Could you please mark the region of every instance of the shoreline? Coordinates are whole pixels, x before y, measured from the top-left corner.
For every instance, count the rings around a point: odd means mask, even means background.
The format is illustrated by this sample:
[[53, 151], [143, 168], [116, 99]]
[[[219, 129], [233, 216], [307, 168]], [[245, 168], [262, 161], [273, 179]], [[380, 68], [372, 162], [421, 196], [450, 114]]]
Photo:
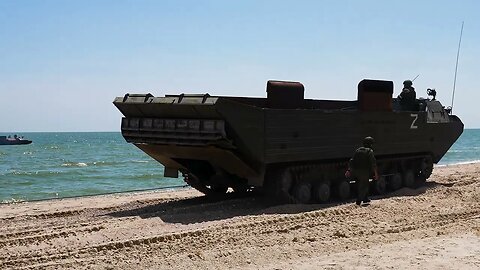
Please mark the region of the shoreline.
[[[173, 187], [163, 187], [147, 189], [135, 190], [131, 190], [98, 194], [92, 194], [64, 197], [50, 198], [34, 200], [26, 200], [11, 202], [0, 202], [0, 208], [5, 205], [16, 205], [28, 203], [54, 202], [58, 201], [59, 202], [66, 200], [95, 199], [97, 196], [99, 199], [104, 198], [110, 198], [110, 196], [119, 197], [125, 196], [126, 197], [148, 195], [152, 194], [175, 193], [185, 191], [192, 191], [200, 196], [204, 195], [200, 192], [187, 185], [181, 185]], [[434, 170], [432, 176], [435, 175], [436, 170], [440, 170], [451, 169], [459, 167], [473, 166], [478, 165], [480, 168], [480, 161], [471, 161], [473, 162], [460, 163], [441, 165], [434, 165]], [[399, 193], [396, 191], [394, 192], [390, 192], [390, 194], [394, 194]], [[431, 181], [430, 177], [427, 182]]]
[[447, 164], [436, 164], [435, 163], [434, 168], [436, 167], [453, 166], [458, 165], [462, 165], [475, 164], [480, 163], [480, 160], [475, 160], [471, 161], [463, 161], [455, 163]]
[[51, 201], [69, 199], [86, 198], [98, 196], [118, 195], [123, 194], [134, 193], [153, 192], [157, 192], [166, 191], [164, 192], [180, 190], [188, 188], [192, 188], [187, 185], [176, 185], [178, 186], [159, 187], [146, 189], [130, 190], [111, 192], [106, 193], [92, 194], [79, 195], [60, 197], [54, 197], [41, 199], [25, 200], [17, 200], [12, 198], [11, 201], [7, 200], [0, 202], [0, 205], [16, 204], [23, 203], [34, 202]]
[[[80, 198], [85, 198], [97, 196], [114, 195], [130, 193], [155, 192], [165, 190], [172, 190], [170, 191], [181, 190], [187, 188], [187, 189], [192, 188], [186, 184], [185, 185], [181, 185], [161, 187], [151, 188], [145, 189], [129, 190], [113, 192], [102, 193], [96, 194], [90, 194], [69, 196], [59, 197], [53, 197], [40, 199], [26, 200], [20, 200], [12, 198], [7, 200], [0, 201], [0, 206], [3, 205], [16, 204], [30, 202], [52, 201], [65, 199]], [[472, 161], [468, 161], [449, 164], [435, 164], [433, 169], [437, 168], [452, 167], [465, 165], [476, 164], [480, 164], [480, 160], [474, 160]]]

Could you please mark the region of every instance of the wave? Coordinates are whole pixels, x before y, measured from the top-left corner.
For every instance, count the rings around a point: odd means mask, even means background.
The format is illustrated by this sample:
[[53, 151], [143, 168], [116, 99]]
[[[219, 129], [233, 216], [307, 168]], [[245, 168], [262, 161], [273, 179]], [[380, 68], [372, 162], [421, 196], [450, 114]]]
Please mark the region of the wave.
[[148, 163], [151, 161], [147, 160], [133, 160], [130, 162], [137, 163]]
[[7, 200], [3, 200], [2, 199], [1, 204], [12, 204], [24, 202], [27, 200], [21, 199], [12, 198]]
[[7, 172], [4, 174], [2, 174], [0, 175], [9, 176], [48, 176], [60, 174], [62, 172], [56, 171], [20, 171], [14, 170], [12, 171]]
[[112, 166], [125, 164], [134, 163], [148, 163], [151, 161], [147, 160], [125, 160], [123, 161], [97, 161], [89, 163], [90, 164], [94, 166]]
[[473, 164], [480, 163], [480, 160], [472, 160], [470, 161], [461, 161], [445, 164], [435, 165], [435, 167], [443, 167], [455, 165], [462, 165]]
[[480, 149], [480, 147], [477, 147], [473, 146], [463, 149], [452, 149], [448, 150], [448, 154], [455, 154], [459, 153], [462, 154], [477, 153]]
[[89, 166], [86, 163], [82, 162], [67, 162], [60, 165], [63, 167], [84, 167]]
[[149, 174], [144, 174], [132, 175], [131, 177], [136, 180], [158, 180], [163, 178], [163, 173], [153, 173]]
[[120, 162], [104, 161], [97, 161], [90, 163], [94, 166], [108, 166], [120, 164]]

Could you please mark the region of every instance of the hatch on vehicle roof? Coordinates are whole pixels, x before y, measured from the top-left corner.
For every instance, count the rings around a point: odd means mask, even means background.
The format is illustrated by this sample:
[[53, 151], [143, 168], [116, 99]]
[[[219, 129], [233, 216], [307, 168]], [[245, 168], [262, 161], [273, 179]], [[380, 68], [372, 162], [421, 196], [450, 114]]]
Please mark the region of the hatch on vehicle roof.
[[362, 111], [392, 111], [392, 105], [393, 83], [392, 81], [374, 80], [365, 79], [360, 81], [358, 85], [358, 109]]
[[300, 108], [304, 107], [304, 85], [298, 82], [281, 81], [277, 81], [269, 80], [267, 83], [267, 106], [271, 108], [280, 109], [293, 109]]

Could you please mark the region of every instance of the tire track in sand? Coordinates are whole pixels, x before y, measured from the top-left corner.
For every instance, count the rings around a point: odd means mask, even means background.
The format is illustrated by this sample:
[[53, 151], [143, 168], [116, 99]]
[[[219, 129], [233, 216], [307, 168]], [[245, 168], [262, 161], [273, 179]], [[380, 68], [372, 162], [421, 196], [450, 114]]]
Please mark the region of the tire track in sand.
[[[235, 244], [246, 235], [252, 238], [259, 236], [266, 238], [277, 233], [291, 233], [297, 230], [308, 229], [323, 227], [324, 231], [331, 230], [330, 237], [356, 237], [368, 234], [382, 234], [399, 233], [422, 229], [437, 228], [475, 216], [479, 214], [479, 210], [462, 213], [453, 213], [449, 215], [432, 215], [420, 220], [408, 221], [392, 226], [382, 227], [371, 230], [347, 230], [343, 232], [338, 228], [345, 228], [349, 220], [361, 217], [365, 211], [361, 208], [344, 207], [346, 209], [330, 209], [297, 214], [293, 215], [275, 216], [255, 217], [249, 217], [236, 223], [196, 230], [172, 233], [161, 235], [118, 241], [55, 253], [55, 249], [48, 251], [44, 254], [38, 254], [14, 257], [4, 261], [0, 262], [0, 266], [9, 267], [27, 266], [34, 262], [36, 266], [48, 264], [53, 265], [67, 263], [67, 259], [72, 257], [78, 259], [94, 256], [111, 254], [123, 249], [129, 249], [129, 253], [147, 248], [162, 251], [162, 256], [168, 256], [177, 252], [191, 248], [213, 245], [218, 242]], [[332, 229], [331, 224], [336, 224]]]

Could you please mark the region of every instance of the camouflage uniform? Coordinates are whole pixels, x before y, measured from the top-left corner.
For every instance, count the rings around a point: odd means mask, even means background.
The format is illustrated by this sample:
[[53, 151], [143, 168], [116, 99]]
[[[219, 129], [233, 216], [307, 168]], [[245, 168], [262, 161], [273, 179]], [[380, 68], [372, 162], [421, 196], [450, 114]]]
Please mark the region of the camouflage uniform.
[[376, 167], [376, 160], [374, 156], [372, 146], [373, 142], [373, 138], [368, 137], [364, 139], [364, 145], [356, 150], [351, 160], [350, 159], [349, 169], [351, 170], [351, 174], [356, 181], [357, 189], [357, 198], [356, 202], [359, 206], [362, 201], [367, 204], [370, 200], [368, 199], [369, 185], [369, 178], [374, 174], [377, 178]]
[[404, 86], [404, 87], [402, 91], [398, 97], [400, 104], [404, 110], [416, 110], [416, 95], [415, 88], [411, 85], [413, 85], [412, 81], [408, 80], [407, 80], [403, 82]]

